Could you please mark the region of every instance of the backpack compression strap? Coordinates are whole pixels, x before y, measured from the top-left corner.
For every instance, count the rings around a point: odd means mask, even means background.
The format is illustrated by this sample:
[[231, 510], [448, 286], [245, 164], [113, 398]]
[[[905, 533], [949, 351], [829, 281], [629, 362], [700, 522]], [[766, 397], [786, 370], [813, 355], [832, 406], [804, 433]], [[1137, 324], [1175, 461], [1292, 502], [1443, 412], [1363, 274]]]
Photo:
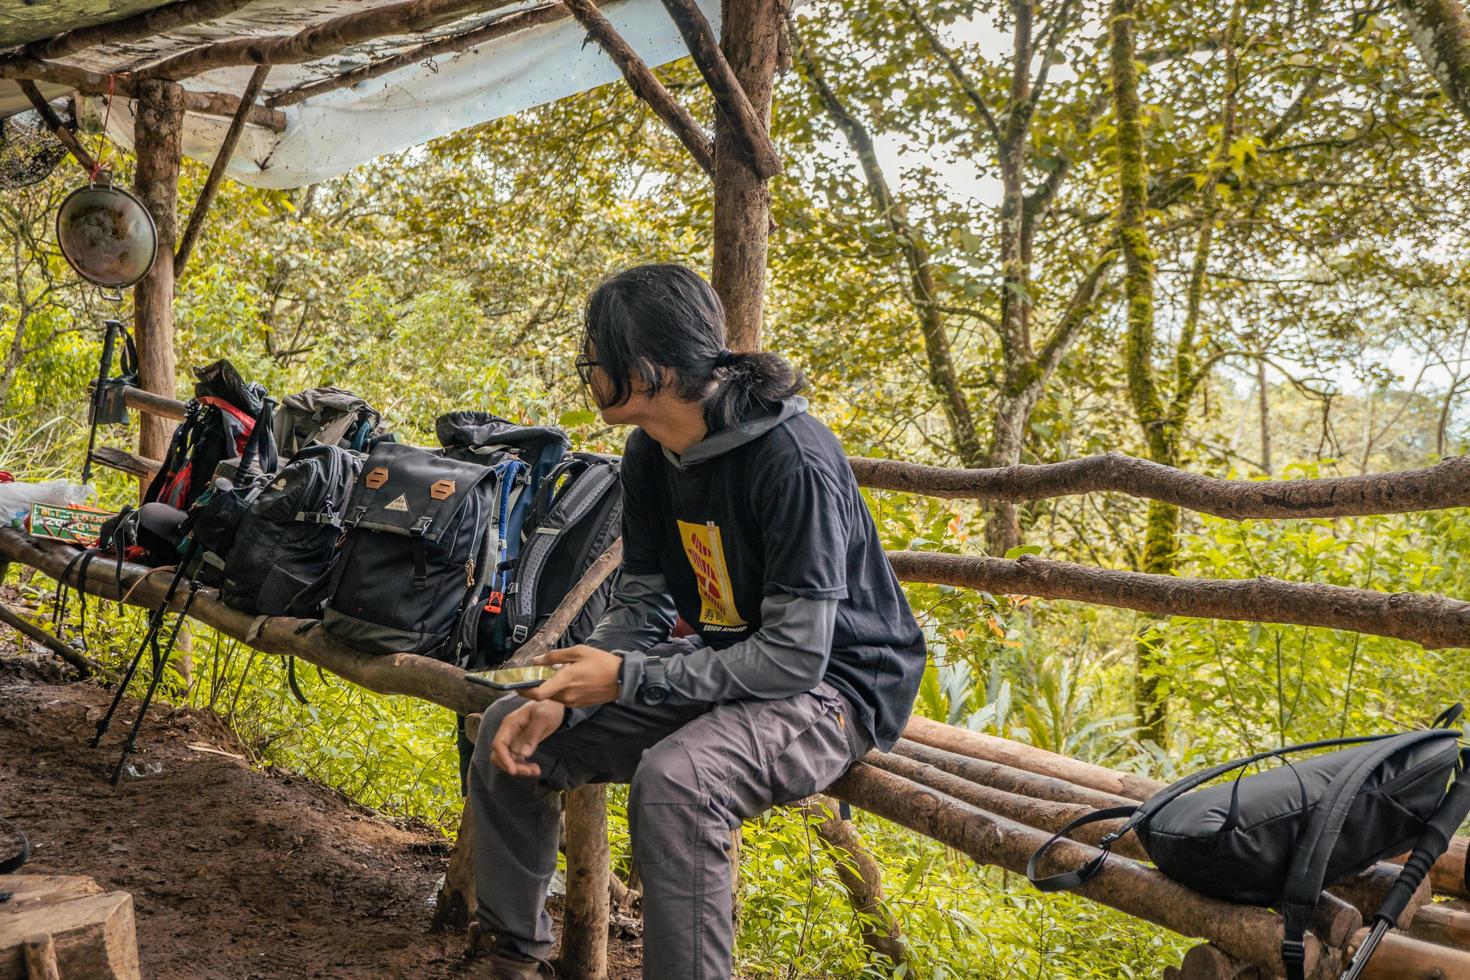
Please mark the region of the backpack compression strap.
[[1073, 820], [1060, 829], [1040, 848], [1033, 853], [1028, 861], [1026, 873], [1032, 885], [1042, 892], [1052, 892], [1075, 889], [1100, 873], [1111, 851], [1111, 845], [1139, 823], [1142, 818], [1130, 819], [1119, 829], [1104, 836], [1098, 844], [1099, 855], [1078, 870], [1041, 878], [1037, 877], [1041, 858], [1051, 848], [1078, 827], [1107, 820], [1135, 817], [1142, 810], [1140, 806], [1129, 805], [1102, 809]]

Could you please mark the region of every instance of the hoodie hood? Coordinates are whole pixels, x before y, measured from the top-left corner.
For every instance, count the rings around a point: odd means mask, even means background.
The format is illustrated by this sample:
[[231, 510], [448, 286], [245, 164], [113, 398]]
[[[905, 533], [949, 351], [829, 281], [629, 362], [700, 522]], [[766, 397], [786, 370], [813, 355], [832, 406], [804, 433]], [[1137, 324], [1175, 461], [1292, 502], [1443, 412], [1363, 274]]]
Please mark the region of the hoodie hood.
[[806, 411], [809, 402], [804, 397], [795, 396], [782, 401], [779, 412], [746, 420], [732, 427], [709, 434], [680, 455], [663, 448], [664, 456], [678, 469], [686, 469], [717, 457], [757, 439], [794, 416]]

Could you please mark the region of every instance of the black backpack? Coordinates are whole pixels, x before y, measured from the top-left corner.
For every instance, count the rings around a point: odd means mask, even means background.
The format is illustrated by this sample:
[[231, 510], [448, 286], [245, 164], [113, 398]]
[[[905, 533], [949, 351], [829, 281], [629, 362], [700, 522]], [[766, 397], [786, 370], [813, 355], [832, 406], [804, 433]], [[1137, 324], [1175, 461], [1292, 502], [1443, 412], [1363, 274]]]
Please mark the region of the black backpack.
[[369, 449], [371, 441], [384, 435], [380, 413], [358, 396], [334, 386], [323, 386], [309, 389], [284, 398], [274, 417], [274, 433], [279, 453], [290, 458], [309, 446], [323, 443], [364, 453]]
[[[1179, 780], [1140, 805], [1103, 809], [1070, 822], [1030, 857], [1026, 873], [1034, 886], [1045, 893], [1078, 887], [1100, 873], [1113, 843], [1131, 829], [1161, 872], [1195, 890], [1221, 900], [1280, 908], [1286, 924], [1281, 956], [1290, 980], [1302, 980], [1307, 924], [1324, 888], [1414, 846], [1416, 852], [1374, 916], [1378, 925], [1395, 922], [1426, 872], [1470, 810], [1470, 779], [1464, 774], [1470, 751], [1461, 748], [1461, 731], [1447, 727], [1463, 713], [1459, 705], [1442, 713], [1431, 728], [1381, 736], [1331, 739], [1273, 750], [1223, 764]], [[1078, 871], [1039, 878], [1040, 859], [1054, 844], [1081, 825], [1126, 817], [1123, 826], [1101, 838], [1099, 855]], [[1203, 789], [1204, 783], [1264, 760], [1309, 750], [1353, 746]]]
[[[481, 643], [482, 653], [472, 666], [483, 669], [503, 662], [541, 627], [593, 563], [621, 533], [622, 493], [619, 457], [579, 452], [570, 455], [550, 472], [538, 488], [522, 530], [519, 554], [512, 562], [513, 571], [502, 614], [489, 623], [488, 640]], [[554, 646], [564, 646], [581, 642], [592, 633], [606, 606], [612, 583], [611, 575], [590, 598]]]
[[229, 606], [250, 614], [318, 618], [326, 595], [328, 573], [342, 529], [342, 519], [363, 464], [363, 456], [331, 444], [315, 444], [302, 450], [257, 494], [239, 524], [222, 573], [221, 599]]
[[[144, 494], [144, 502], [159, 502], [186, 511], [212, 483], [218, 465], [226, 460], [242, 456], [267, 392], [259, 384], [245, 382], [228, 360], [220, 360], [206, 367], [193, 369], [197, 379], [194, 398], [187, 402], [185, 418], [176, 429], [161, 468]], [[257, 464], [262, 472], [274, 472], [277, 459], [274, 438], [267, 433], [258, 441]]]
[[528, 484], [533, 493], [562, 459], [571, 445], [564, 431], [556, 427], [519, 425], [485, 411], [457, 411], [443, 415], [436, 420], [436, 433], [446, 458], [479, 462], [488, 466], [510, 456], [522, 460], [528, 466]]
[[509, 455], [491, 465], [457, 459], [403, 444], [379, 443], [366, 460], [343, 521], [344, 532], [341, 550], [333, 567], [323, 625], [328, 633], [348, 646], [370, 653], [412, 652], [458, 662], [475, 645], [479, 618], [496, 578], [498, 565], [513, 541], [508, 523], [528, 483], [528, 464]]

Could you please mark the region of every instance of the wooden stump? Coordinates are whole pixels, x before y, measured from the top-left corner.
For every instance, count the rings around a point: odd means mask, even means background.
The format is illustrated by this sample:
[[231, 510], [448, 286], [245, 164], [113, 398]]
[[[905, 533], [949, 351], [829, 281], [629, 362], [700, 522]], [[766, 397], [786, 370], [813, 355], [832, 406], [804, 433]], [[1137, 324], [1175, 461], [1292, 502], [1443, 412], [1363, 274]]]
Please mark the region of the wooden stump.
[[1178, 970], [1179, 980], [1255, 980], [1260, 973], [1255, 967], [1243, 964], [1211, 944], [1202, 944], [1187, 951]]
[[[1470, 980], [1470, 954], [1390, 932], [1383, 939], [1361, 976], [1363, 980]], [[1369, 931], [1365, 928], [1354, 936], [1348, 947], [1348, 954], [1354, 953]]]
[[1423, 905], [1414, 915], [1408, 930], [1411, 937], [1470, 952], [1470, 912], [1450, 907], [1443, 902]]
[[13, 876], [3, 879], [4, 888], [13, 894], [0, 908], [0, 980], [43, 980], [54, 977], [73, 977], [91, 980], [140, 980], [132, 897], [128, 892], [103, 892], [90, 878], [43, 876]]

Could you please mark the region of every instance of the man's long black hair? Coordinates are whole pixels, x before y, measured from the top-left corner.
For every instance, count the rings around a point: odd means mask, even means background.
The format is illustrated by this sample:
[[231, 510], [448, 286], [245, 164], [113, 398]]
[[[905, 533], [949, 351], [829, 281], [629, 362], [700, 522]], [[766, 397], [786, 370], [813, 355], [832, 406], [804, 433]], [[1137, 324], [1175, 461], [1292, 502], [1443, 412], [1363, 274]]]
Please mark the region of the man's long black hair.
[[713, 433], [748, 419], [775, 413], [782, 402], [807, 386], [804, 376], [774, 352], [728, 352], [725, 313], [717, 293], [697, 272], [678, 264], [651, 264], [630, 268], [605, 280], [590, 296], [585, 308], [584, 347], [612, 382], [610, 405], [623, 404], [631, 396], [634, 376], [655, 394], [671, 383], [680, 399], [702, 402], [706, 424]]

